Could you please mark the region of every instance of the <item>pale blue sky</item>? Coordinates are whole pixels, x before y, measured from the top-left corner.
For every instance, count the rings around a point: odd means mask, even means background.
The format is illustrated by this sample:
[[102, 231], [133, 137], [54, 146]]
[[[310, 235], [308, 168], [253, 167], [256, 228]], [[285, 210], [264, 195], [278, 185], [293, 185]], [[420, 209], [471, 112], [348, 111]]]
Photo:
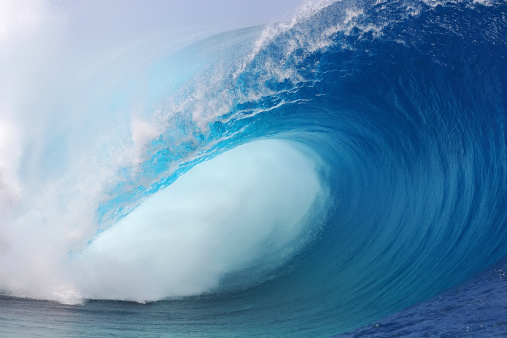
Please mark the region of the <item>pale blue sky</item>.
[[176, 0], [172, 1], [156, 0], [149, 1], [119, 0], [103, 1], [95, 0], [79, 1], [60, 1], [58, 6], [66, 13], [71, 24], [68, 28], [78, 31], [86, 31], [87, 36], [94, 33], [106, 40], [117, 40], [120, 35], [125, 39], [142, 37], [156, 32], [161, 33], [171, 31], [182, 31], [198, 29], [221, 29], [225, 30], [242, 27], [276, 22], [290, 19], [304, 0], [186, 0]]

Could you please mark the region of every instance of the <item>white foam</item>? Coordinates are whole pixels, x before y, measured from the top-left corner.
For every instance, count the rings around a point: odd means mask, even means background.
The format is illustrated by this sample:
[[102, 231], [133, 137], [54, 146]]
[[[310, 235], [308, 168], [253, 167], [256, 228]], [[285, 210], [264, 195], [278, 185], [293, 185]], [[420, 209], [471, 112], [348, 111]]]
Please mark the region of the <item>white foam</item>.
[[266, 140], [243, 145], [196, 166], [170, 186], [152, 196], [131, 213], [111, 228], [98, 236], [76, 261], [76, 282], [86, 298], [126, 299], [137, 301], [157, 300], [162, 298], [192, 295], [212, 290], [229, 274], [247, 269], [254, 268], [249, 274], [250, 281], [263, 278], [262, 274], [278, 267], [292, 257], [307, 239], [308, 231], [319, 226], [318, 221], [309, 218], [313, 207], [322, 212], [325, 195], [316, 170], [316, 163], [288, 142], [276, 140]]

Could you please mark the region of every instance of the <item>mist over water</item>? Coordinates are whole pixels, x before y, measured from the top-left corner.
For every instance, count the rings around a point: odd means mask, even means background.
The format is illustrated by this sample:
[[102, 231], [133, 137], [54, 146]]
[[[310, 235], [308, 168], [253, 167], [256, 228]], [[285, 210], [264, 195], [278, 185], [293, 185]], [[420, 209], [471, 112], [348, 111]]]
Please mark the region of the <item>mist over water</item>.
[[[214, 33], [244, 25], [252, 25], [281, 19], [295, 9], [296, 4], [262, 4], [263, 11], [252, 11], [253, 4], [236, 4], [224, 1], [213, 6], [206, 2], [131, 4], [127, 6], [119, 2], [98, 3], [94, 2], [8, 1], [2, 3], [1, 46], [0, 148], [0, 206], [1, 218], [0, 247], [2, 254], [0, 262], [0, 288], [8, 295], [79, 303], [85, 297], [132, 299], [142, 301], [160, 299], [168, 296], [200, 293], [216, 286], [218, 277], [228, 268], [213, 273], [213, 281], [185, 291], [166, 285], [164, 290], [142, 290], [109, 294], [106, 283], [117, 287], [132, 278], [133, 267], [115, 280], [101, 281], [93, 270], [106, 266], [108, 253], [100, 255], [96, 251], [114, 250], [100, 247], [110, 233], [97, 234], [115, 223], [114, 219], [101, 223], [99, 206], [111, 196], [111, 187], [126, 178], [121, 176], [128, 170], [135, 170], [142, 158], [145, 145], [158, 136], [167, 126], [151, 122], [161, 106], [153, 106], [161, 97], [178, 89], [203, 65], [210, 62], [205, 55], [167, 57], [183, 47]], [[201, 200], [194, 201], [189, 191], [186, 202], [165, 211], [166, 219], [173, 213], [197, 215], [205, 206], [209, 213], [230, 222], [222, 210], [226, 205], [208, 205], [203, 196], [212, 197], [212, 192], [198, 192]], [[162, 261], [171, 261], [180, 266], [187, 264], [181, 255], [186, 247], [164, 255], [156, 250], [149, 254]], [[254, 185], [271, 172], [260, 173], [253, 161], [246, 170], [243, 182]], [[236, 201], [246, 198], [231, 190], [231, 182], [215, 182], [214, 191]], [[158, 79], [145, 77], [158, 70], [152, 63], [162, 59], [167, 61]], [[183, 271], [178, 274], [170, 264], [163, 269], [190, 284]], [[96, 257], [84, 263], [90, 241]], [[261, 161], [260, 166], [284, 166], [272, 159]], [[189, 256], [199, 246], [196, 239], [189, 239]], [[190, 235], [200, 231], [180, 225]], [[129, 247], [129, 239], [123, 233], [122, 245]], [[143, 264], [147, 256], [140, 253], [136, 259]], [[162, 270], [155, 263], [151, 271]], [[123, 223], [143, 211], [143, 207]], [[158, 276], [144, 276], [154, 281]], [[280, 191], [291, 192], [281, 185]], [[318, 192], [309, 194], [310, 201]], [[287, 240], [298, 235], [296, 230]], [[136, 232], [130, 239], [140, 238]], [[165, 217], [153, 215], [159, 221]]]

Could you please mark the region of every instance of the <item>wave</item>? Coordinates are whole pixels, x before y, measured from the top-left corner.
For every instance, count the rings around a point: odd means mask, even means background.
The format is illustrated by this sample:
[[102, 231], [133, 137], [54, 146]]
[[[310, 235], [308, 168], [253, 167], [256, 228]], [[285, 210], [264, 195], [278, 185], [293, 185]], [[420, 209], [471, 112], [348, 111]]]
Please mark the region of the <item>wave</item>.
[[[507, 35], [506, 24], [507, 5], [502, 1], [342, 1], [307, 4], [290, 22], [239, 29], [202, 38], [191, 37], [170, 48], [160, 47], [160, 38], [149, 44], [156, 47], [147, 60], [145, 44], [134, 48], [139, 67], [128, 74], [108, 80], [107, 70], [87, 85], [94, 88], [84, 101], [60, 102], [55, 111], [31, 120], [32, 112], [23, 117], [20, 128], [39, 120], [43, 129], [22, 142], [5, 132], [2, 140], [20, 151], [15, 160], [11, 153], [0, 153], [5, 169], [1, 178], [2, 219], [0, 241], [0, 287], [4, 294], [73, 303], [89, 299], [128, 300], [142, 302], [170, 299], [177, 304], [196, 307], [196, 313], [213, 313], [221, 324], [226, 317], [238, 324], [238, 332], [253, 334], [268, 332], [332, 335], [363, 325], [429, 298], [472, 277], [507, 255], [507, 148], [505, 100]], [[5, 121], [1, 130], [17, 130]]]

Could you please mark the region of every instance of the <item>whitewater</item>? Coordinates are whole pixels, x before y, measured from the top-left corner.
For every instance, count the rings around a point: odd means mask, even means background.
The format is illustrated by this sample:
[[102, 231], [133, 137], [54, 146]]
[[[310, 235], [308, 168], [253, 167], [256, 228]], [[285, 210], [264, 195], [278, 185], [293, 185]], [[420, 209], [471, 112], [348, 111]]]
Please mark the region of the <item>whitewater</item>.
[[109, 2], [101, 4], [31, 0], [21, 2], [6, 0], [0, 6], [0, 316], [0, 335], [71, 336], [125, 335], [146, 336], [239, 336], [428, 335], [499, 335], [507, 333], [507, 302], [505, 293], [507, 242], [507, 59], [507, 2], [500, 0], [313, 1], [240, 4], [225, 1], [215, 5], [196, 0], [185, 4], [154, 2], [150, 4]]

